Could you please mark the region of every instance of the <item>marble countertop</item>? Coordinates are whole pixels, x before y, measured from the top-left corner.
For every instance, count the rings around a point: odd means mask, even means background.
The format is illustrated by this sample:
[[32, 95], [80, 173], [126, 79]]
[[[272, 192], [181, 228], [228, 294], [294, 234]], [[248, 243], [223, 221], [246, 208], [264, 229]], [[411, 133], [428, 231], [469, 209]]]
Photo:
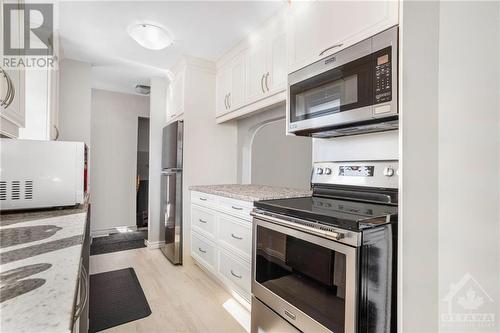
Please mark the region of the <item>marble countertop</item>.
[[255, 201], [301, 197], [311, 196], [312, 192], [308, 190], [263, 185], [243, 184], [227, 184], [223, 185], [208, 185], [190, 186], [188, 190], [201, 192], [241, 200], [254, 202]]
[[70, 332], [73, 320], [73, 308], [77, 289], [81, 255], [85, 232], [87, 212], [87, 204], [83, 204], [74, 209], [49, 210], [20, 213], [1, 213], [0, 218], [0, 280], [1, 290], [0, 297], [1, 321], [0, 325], [2, 332]]

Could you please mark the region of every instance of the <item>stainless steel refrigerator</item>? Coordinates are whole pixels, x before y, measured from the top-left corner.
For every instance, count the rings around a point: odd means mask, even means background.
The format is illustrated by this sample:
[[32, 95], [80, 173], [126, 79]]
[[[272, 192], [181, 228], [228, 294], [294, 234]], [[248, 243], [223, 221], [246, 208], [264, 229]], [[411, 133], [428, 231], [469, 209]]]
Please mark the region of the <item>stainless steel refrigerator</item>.
[[176, 121], [163, 128], [162, 157], [161, 190], [161, 223], [163, 223], [165, 228], [165, 244], [160, 248], [166, 257], [174, 264], [182, 264], [182, 179], [183, 147], [183, 121]]

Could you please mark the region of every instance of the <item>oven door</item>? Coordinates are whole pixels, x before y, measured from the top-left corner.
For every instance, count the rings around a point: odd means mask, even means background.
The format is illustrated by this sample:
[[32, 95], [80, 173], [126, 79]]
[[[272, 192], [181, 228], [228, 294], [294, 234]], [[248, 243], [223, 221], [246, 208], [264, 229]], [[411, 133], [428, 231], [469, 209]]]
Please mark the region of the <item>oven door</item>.
[[260, 215], [254, 216], [252, 286], [253, 295], [272, 309], [283, 318], [300, 330], [306, 332], [356, 332], [357, 319], [358, 253], [357, 248], [285, 226], [289, 222], [285, 221], [281, 224], [271, 223], [272, 219], [268, 219]]

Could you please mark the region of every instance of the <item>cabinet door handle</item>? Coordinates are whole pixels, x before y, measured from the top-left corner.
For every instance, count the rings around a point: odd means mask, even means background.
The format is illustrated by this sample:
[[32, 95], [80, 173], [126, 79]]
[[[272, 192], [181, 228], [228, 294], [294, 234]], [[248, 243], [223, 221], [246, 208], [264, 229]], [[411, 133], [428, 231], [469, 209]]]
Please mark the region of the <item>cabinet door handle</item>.
[[227, 98], [228, 103], [228, 107], [230, 110], [231, 106], [230, 100], [231, 94], [232, 93], [228, 93], [228, 100]]
[[340, 47], [344, 44], [342, 43], [338, 43], [340, 44], [336, 44], [325, 49], [321, 52], [320, 51], [319, 56], [321, 56], [326, 52], [334, 48]]
[[59, 137], [60, 133], [58, 128], [55, 124], [54, 127], [56, 134], [54, 140], [55, 141], [57, 141]]
[[207, 201], [207, 198], [200, 197], [199, 199], [203, 201]]
[[225, 109], [227, 110], [228, 109], [227, 102], [227, 94], [226, 94], [224, 99]]
[[268, 93], [269, 91], [268, 82], [269, 72], [267, 72], [265, 76], [265, 85], [267, 89]]
[[199, 247], [198, 250], [202, 253], [208, 253], [206, 251], [201, 249], [201, 247]]
[[230, 271], [233, 276], [240, 279], [243, 277], [240, 275], [235, 274], [232, 269]]
[[232, 206], [233, 209], [238, 210], [243, 210], [243, 208], [234, 206]]
[[205, 223], [209, 223], [208, 222], [200, 218], [199, 221], [199, 222], [207, 224]]
[[239, 237], [235, 235], [232, 233], [231, 232], [231, 236], [236, 239], [238, 240], [242, 240], [244, 238], [240, 237]]
[[261, 78], [261, 88], [263, 93], [265, 93], [265, 91], [264, 87], [263, 82], [265, 75], [263, 74]]

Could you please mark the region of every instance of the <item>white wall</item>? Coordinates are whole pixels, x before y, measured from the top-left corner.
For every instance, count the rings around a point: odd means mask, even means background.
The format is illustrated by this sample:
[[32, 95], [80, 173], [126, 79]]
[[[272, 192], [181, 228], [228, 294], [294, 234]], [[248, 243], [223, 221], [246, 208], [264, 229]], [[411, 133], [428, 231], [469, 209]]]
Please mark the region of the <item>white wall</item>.
[[60, 64], [59, 105], [59, 127], [60, 133], [59, 140], [66, 141], [82, 141], [90, 146], [91, 102], [91, 64], [69, 59], [63, 59]]
[[375, 133], [353, 136], [328, 139], [313, 139], [313, 161], [328, 161], [363, 160], [398, 159], [399, 155], [398, 146], [398, 131], [389, 131], [387, 132]]
[[305, 137], [286, 136], [285, 111], [285, 106], [281, 105], [275, 108], [238, 120], [238, 182], [245, 183], [259, 184], [297, 188], [310, 188], [310, 175], [312, 163], [312, 139]]
[[92, 89], [91, 131], [90, 160], [90, 185], [92, 209], [91, 222], [91, 231], [96, 232], [100, 230], [105, 230], [120, 226], [136, 227], [136, 185], [138, 126], [138, 117], [149, 117], [149, 97]]
[[49, 136], [49, 115], [47, 111], [48, 105], [48, 79], [49, 71], [39, 70], [27, 70], [25, 74], [25, 127], [19, 129], [19, 139], [42, 140], [48, 140]]
[[437, 178], [438, 156], [437, 138], [438, 114], [438, 68], [437, 64], [439, 48], [439, 2], [404, 1], [402, 5], [403, 21], [400, 42], [401, 61], [400, 68], [401, 77], [400, 88], [400, 112], [401, 150], [400, 171], [399, 272], [399, 332], [436, 332], [438, 328], [438, 242], [437, 238], [438, 224], [438, 195]]
[[[400, 222], [402, 246], [400, 250], [403, 265], [400, 277], [400, 330], [406, 332], [479, 332], [498, 332], [500, 328], [500, 213], [499, 209], [500, 157], [500, 2], [407, 2], [403, 4], [403, 30], [402, 39], [403, 65], [401, 135], [401, 168], [402, 178]], [[451, 308], [452, 313], [492, 313], [495, 317], [494, 323], [446, 322], [442, 320]], [[445, 299], [448, 291], [469, 273], [481, 287], [472, 283], [457, 291], [457, 295], [449, 304]], [[476, 309], [467, 309], [459, 304], [458, 297], [465, 297], [469, 289], [484, 302]]]
[[[482, 328], [476, 324], [467, 331], [480, 331], [500, 332], [500, 215], [499, 210], [500, 194], [498, 185], [500, 181], [500, 24], [500, 2], [442, 2], [440, 6], [439, 47], [439, 116], [438, 120], [439, 178], [438, 186], [439, 202], [439, 298], [440, 315], [448, 312], [448, 304], [442, 300], [449, 291], [452, 284], [458, 283], [466, 273], [470, 273], [489, 295], [485, 296], [477, 287], [472, 286], [485, 303], [473, 312], [494, 313], [497, 319], [492, 327]], [[441, 331], [466, 330], [466, 324], [447, 325], [441, 321]], [[454, 301], [454, 311], [469, 312], [458, 304], [458, 298], [466, 295], [467, 290], [461, 290]], [[465, 51], [472, 57], [466, 61], [459, 53]], [[464, 51], [464, 41], [467, 45]]]
[[185, 80], [186, 97], [184, 103], [184, 140], [183, 163], [183, 236], [184, 243], [183, 250], [184, 260], [190, 260], [190, 192], [187, 188], [192, 185], [199, 185], [233, 183], [237, 182], [237, 128], [235, 122], [216, 125], [215, 118], [215, 67], [213, 63], [196, 60], [191, 60], [194, 64], [187, 66]]
[[164, 241], [164, 231], [163, 224], [160, 223], [160, 193], [161, 171], [162, 137], [162, 130], [166, 123], [167, 91], [167, 79], [160, 77], [155, 77], [151, 79], [150, 103], [150, 136], [149, 167], [148, 222], [148, 243], [151, 245], [157, 245]]

